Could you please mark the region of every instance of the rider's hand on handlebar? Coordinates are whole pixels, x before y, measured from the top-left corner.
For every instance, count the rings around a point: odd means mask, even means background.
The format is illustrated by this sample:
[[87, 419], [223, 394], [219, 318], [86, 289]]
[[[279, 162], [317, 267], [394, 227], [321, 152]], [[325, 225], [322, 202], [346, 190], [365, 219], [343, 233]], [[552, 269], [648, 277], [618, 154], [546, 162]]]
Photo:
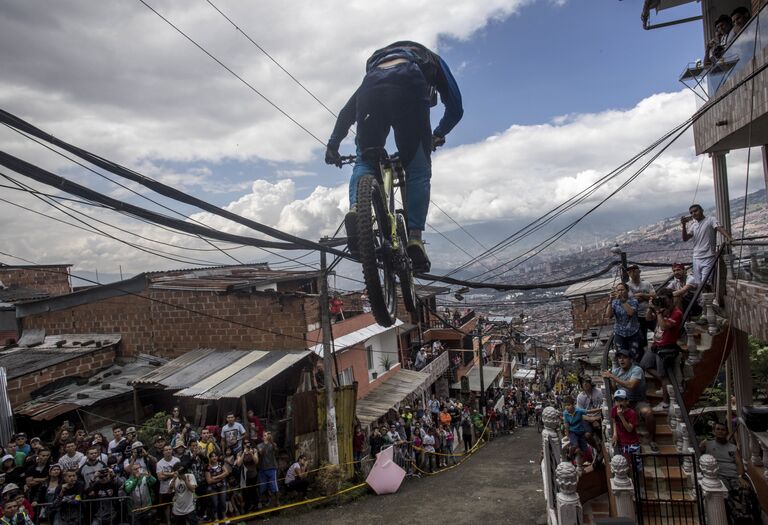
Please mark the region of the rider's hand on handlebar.
[[341, 157], [338, 148], [330, 147], [332, 146], [327, 146], [325, 157], [325, 163], [330, 165], [334, 165], [338, 167], [342, 167]]
[[438, 136], [436, 135], [432, 135], [432, 151], [434, 152], [439, 147], [445, 144], [445, 137]]

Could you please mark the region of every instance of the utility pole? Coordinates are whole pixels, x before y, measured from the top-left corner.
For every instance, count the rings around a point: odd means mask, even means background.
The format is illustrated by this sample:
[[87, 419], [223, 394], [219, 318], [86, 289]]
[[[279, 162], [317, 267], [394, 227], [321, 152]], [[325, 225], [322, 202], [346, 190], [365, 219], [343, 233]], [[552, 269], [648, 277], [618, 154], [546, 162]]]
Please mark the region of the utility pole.
[[[334, 393], [334, 381], [333, 360], [331, 342], [331, 328], [329, 308], [329, 300], [327, 276], [327, 264], [326, 253], [323, 249], [320, 254], [320, 263], [321, 275], [319, 281], [321, 324], [323, 348], [324, 385], [326, 397], [326, 425], [328, 449], [328, 463], [335, 465], [339, 463], [335, 404]], [[328, 240], [323, 238], [320, 242]]]
[[485, 415], [486, 399], [483, 371], [483, 366], [482, 339], [482, 318], [478, 317], [476, 328], [476, 336], [478, 340], [479, 370], [480, 374], [480, 397], [479, 404], [480, 412], [483, 416]]

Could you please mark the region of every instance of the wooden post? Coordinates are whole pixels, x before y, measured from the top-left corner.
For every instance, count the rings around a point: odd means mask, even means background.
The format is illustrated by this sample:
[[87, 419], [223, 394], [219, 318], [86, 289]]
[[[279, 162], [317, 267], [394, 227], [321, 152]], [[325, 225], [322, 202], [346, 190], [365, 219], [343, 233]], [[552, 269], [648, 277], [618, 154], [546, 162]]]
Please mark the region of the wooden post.
[[329, 299], [327, 277], [327, 260], [325, 251], [321, 251], [320, 257], [321, 261], [321, 274], [319, 278], [321, 323], [323, 346], [324, 384], [326, 399], [326, 426], [328, 449], [328, 463], [335, 465], [339, 464], [336, 416], [334, 392], [333, 350], [331, 344], [331, 327], [329, 311]]
[[134, 424], [137, 425], [139, 424], [141, 412], [140, 407], [140, 402], [136, 385], [133, 388], [133, 402], [134, 420]]

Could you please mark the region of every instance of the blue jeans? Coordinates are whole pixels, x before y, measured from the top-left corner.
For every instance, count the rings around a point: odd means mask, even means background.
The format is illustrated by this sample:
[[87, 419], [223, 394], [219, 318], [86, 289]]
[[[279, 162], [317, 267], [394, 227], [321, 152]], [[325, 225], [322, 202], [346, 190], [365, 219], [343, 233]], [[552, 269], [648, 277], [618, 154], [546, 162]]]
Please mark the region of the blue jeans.
[[403, 63], [387, 69], [375, 69], [366, 75], [357, 93], [357, 159], [349, 185], [350, 206], [356, 204], [359, 179], [364, 175], [377, 172], [377, 166], [369, 160], [363, 158], [362, 152], [369, 148], [384, 148], [391, 127], [394, 131], [395, 143], [406, 173], [406, 207], [409, 229], [424, 230], [429, 206], [431, 183], [431, 140], [432, 134], [430, 122], [429, 89], [418, 65], [411, 63]]
[[276, 494], [279, 492], [277, 482], [277, 469], [266, 469], [258, 471], [259, 489], [260, 495], [268, 491], [271, 493]]

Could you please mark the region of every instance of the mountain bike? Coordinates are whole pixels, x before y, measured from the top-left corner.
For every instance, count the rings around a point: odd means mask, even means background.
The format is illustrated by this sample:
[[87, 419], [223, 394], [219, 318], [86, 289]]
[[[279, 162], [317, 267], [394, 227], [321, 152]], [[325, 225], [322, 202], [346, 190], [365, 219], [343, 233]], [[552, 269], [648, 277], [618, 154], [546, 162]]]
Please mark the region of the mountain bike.
[[[395, 191], [400, 190], [400, 202], [406, 203], [405, 173], [398, 154], [389, 155], [384, 148], [371, 148], [363, 151], [363, 155], [377, 168], [374, 173], [366, 174], [359, 179], [357, 191], [357, 210], [358, 248], [372, 313], [378, 324], [387, 327], [394, 325], [397, 308], [397, 290], [398, 280], [406, 310], [411, 313], [417, 312], [411, 261], [406, 252], [408, 240], [407, 218], [405, 210], [396, 208]], [[341, 157], [342, 164], [356, 163], [356, 155]]]

